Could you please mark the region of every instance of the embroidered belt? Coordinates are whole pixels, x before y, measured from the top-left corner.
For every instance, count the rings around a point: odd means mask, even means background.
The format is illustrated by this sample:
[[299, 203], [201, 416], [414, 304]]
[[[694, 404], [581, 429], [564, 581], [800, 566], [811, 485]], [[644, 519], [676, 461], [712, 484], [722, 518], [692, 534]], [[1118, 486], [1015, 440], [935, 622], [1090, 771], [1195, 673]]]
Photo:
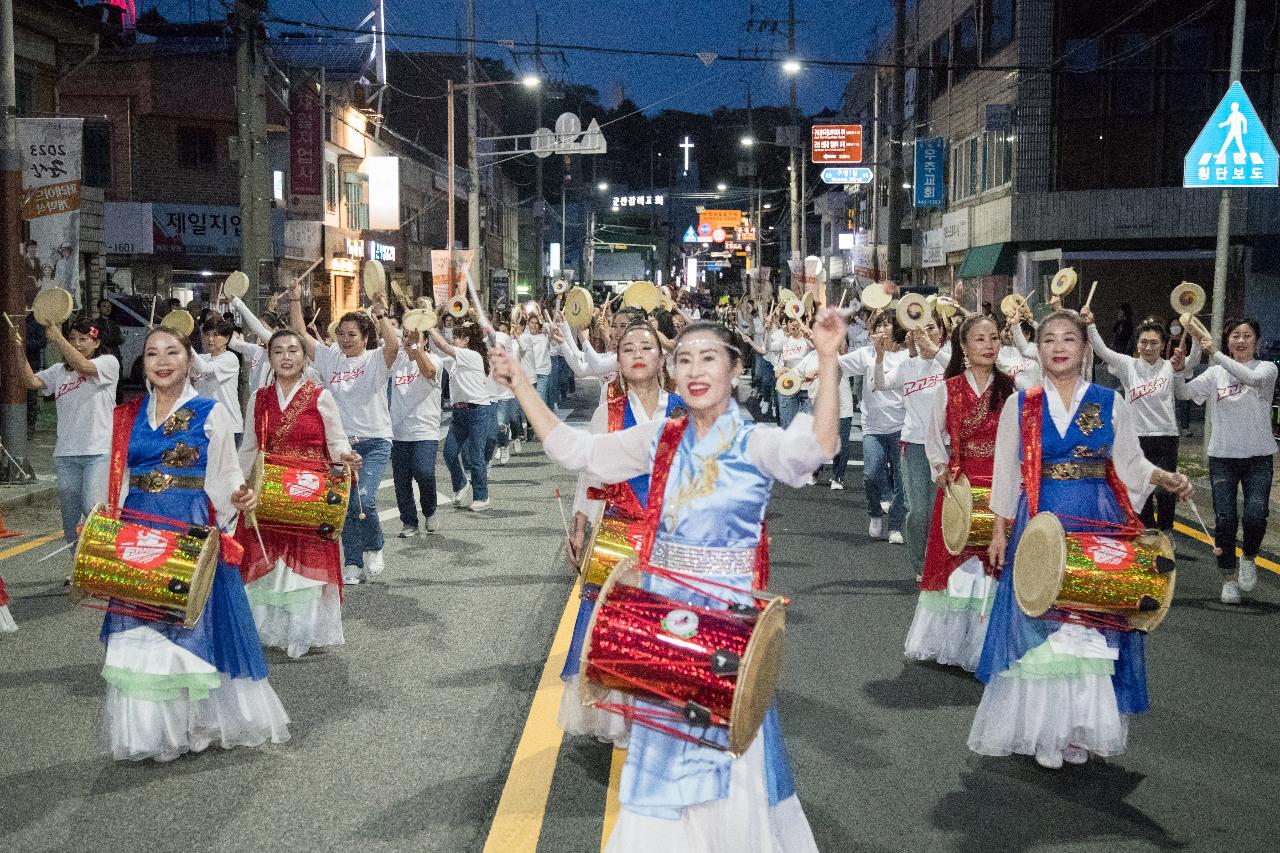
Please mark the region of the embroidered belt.
[[1100, 478], [1106, 478], [1107, 474], [1105, 461], [1083, 461], [1045, 464], [1042, 469], [1042, 479], [1062, 480], [1076, 480]]
[[199, 490], [203, 490], [205, 483], [204, 477], [181, 475], [173, 475], [153, 470], [145, 474], [132, 476], [130, 480], [131, 487], [149, 493], [160, 493], [172, 488]]
[[722, 548], [694, 546], [659, 540], [654, 543], [651, 561], [654, 564], [668, 569], [696, 574], [732, 575], [753, 574], [756, 560], [756, 548]]

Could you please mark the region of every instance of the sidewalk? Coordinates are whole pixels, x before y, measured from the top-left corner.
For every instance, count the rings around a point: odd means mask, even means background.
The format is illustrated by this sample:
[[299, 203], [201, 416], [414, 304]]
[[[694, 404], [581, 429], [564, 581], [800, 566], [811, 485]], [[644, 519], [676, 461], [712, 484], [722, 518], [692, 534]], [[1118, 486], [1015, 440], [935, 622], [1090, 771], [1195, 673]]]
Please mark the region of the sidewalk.
[[53, 423], [53, 405], [49, 404], [42, 407], [40, 420], [33, 440], [28, 443], [28, 454], [37, 478], [35, 482], [19, 484], [0, 483], [0, 511], [29, 504], [48, 497], [56, 496], [57, 487], [52, 464], [52, 456], [55, 438], [55, 429]]

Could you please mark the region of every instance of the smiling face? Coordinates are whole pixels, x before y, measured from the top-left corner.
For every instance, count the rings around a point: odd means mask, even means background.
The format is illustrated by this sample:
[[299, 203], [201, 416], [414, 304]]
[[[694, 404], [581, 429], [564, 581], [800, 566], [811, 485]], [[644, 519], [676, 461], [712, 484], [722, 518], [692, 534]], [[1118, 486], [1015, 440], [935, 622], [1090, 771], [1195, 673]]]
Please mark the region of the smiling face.
[[732, 390], [732, 381], [742, 369], [724, 341], [711, 332], [693, 332], [678, 343], [675, 352], [674, 378], [678, 392], [691, 412], [696, 413], [714, 410], [726, 404]]
[[642, 383], [651, 381], [658, 373], [662, 358], [661, 348], [655, 334], [647, 328], [635, 328], [625, 333], [618, 348], [618, 364], [623, 377], [629, 383]]
[[1247, 362], [1255, 359], [1258, 342], [1258, 336], [1250, 324], [1242, 323], [1228, 330], [1227, 343], [1230, 356], [1238, 361]]
[[794, 337], [799, 337], [801, 333], [800, 322], [798, 319], [792, 318], [788, 318], [784, 324], [784, 329], [787, 336]]
[[365, 351], [366, 345], [365, 337], [358, 323], [352, 320], [343, 320], [339, 325], [337, 331], [337, 342], [344, 355], [348, 357], [358, 356]]
[[164, 330], [153, 332], [147, 339], [144, 350], [144, 369], [146, 377], [155, 390], [163, 392], [176, 392], [186, 383], [190, 365], [189, 351], [176, 335]]
[[536, 315], [529, 315], [527, 322], [527, 330], [532, 334], [539, 334], [542, 329], [542, 322], [540, 316]]
[[1158, 332], [1147, 330], [1138, 335], [1137, 350], [1140, 357], [1149, 364], [1155, 364], [1160, 357], [1164, 344], [1164, 340]]
[[74, 349], [86, 358], [91, 359], [97, 355], [100, 344], [100, 340], [92, 335], [72, 329], [68, 334], [67, 339]]
[[991, 368], [995, 363], [1000, 344], [1000, 336], [994, 321], [988, 317], [974, 322], [967, 330], [963, 343], [963, 349], [965, 356], [972, 367]]
[[279, 380], [290, 381], [296, 380], [302, 374], [305, 364], [305, 352], [301, 343], [295, 335], [283, 335], [270, 342], [269, 359], [272, 370]]
[[1078, 376], [1082, 370], [1084, 347], [1084, 337], [1076, 323], [1065, 317], [1049, 320], [1041, 326], [1039, 338], [1039, 354], [1044, 373], [1055, 379], [1064, 379], [1074, 375]]

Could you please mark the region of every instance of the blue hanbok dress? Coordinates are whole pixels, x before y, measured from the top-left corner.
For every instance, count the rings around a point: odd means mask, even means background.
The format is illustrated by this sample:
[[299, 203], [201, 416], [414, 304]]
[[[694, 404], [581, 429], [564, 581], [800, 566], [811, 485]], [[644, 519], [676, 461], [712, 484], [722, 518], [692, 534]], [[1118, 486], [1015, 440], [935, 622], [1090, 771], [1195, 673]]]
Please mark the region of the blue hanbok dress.
[[[740, 758], [634, 724], [620, 785], [620, 814], [605, 851], [611, 853], [669, 850], [685, 853], [802, 853], [817, 849], [795, 789], [776, 707], [771, 709], [753, 743]], [[813, 438], [811, 416], [800, 413], [788, 429], [752, 422], [732, 400], [728, 409], [700, 439], [690, 423], [676, 451], [665, 490], [663, 511], [651, 563], [746, 591], [753, 589], [756, 553], [774, 480], [800, 488], [826, 459]], [[548, 437], [544, 448], [556, 463], [611, 483], [651, 470], [663, 424], [659, 420], [618, 433], [592, 435], [561, 425]], [[705, 596], [656, 575], [645, 575], [646, 589], [703, 607], [724, 609], [725, 589], [707, 586]], [[675, 724], [680, 729], [728, 745], [724, 730]], [[754, 600], [743, 593], [741, 603]]]
[[[1031, 515], [1027, 491], [1021, 484], [1022, 462], [1030, 451], [1022, 426], [1027, 390], [1007, 400], [997, 439], [992, 509], [1003, 516], [1009, 510], [998, 495], [1018, 488], [1014, 519], [977, 674], [986, 687], [969, 735], [968, 748], [985, 755], [1033, 754], [1047, 766], [1060, 765], [1064, 753], [1078, 761], [1092, 753], [1108, 757], [1125, 751], [1129, 716], [1148, 710], [1143, 633], [1100, 628], [1063, 619], [1063, 613], [1052, 609], [1041, 618], [1026, 617], [1014, 599], [1013, 568], [1021, 535]], [[1131, 506], [1140, 505], [1150, 491], [1151, 464], [1143, 458], [1126, 404], [1112, 389], [1080, 382], [1064, 434], [1053, 421], [1051, 404], [1066, 415], [1055, 390], [1046, 388], [1040, 403], [1042, 476], [1038, 485], [1038, 510], [1057, 513], [1065, 531], [1104, 533], [1131, 520]], [[1109, 461], [1126, 494], [1118, 495], [1104, 472]]]
[[[594, 610], [595, 600], [582, 597], [569, 649], [561, 675], [565, 683], [557, 721], [566, 734], [591, 736], [620, 748], [627, 747], [630, 726], [622, 716], [582, 703], [579, 684], [580, 659], [585, 636]], [[649, 421], [647, 414], [628, 393], [624, 402], [622, 428], [627, 429]], [[647, 506], [650, 474], [644, 473], [626, 481], [640, 507]], [[671, 416], [674, 411], [684, 407], [679, 395], [660, 392], [656, 414], [661, 413], [659, 420]], [[607, 432], [609, 399], [605, 395], [592, 419], [591, 430], [598, 433]], [[575, 510], [585, 511], [592, 516], [599, 516], [599, 502], [590, 501], [598, 506], [585, 506], [575, 499]], [[611, 691], [606, 701], [612, 704], [627, 704], [628, 698], [617, 691]], [[578, 491], [582, 497], [587, 491], [587, 477], [580, 477]]]
[[[289, 719], [267, 679], [267, 667], [239, 571], [220, 559], [206, 606], [194, 628], [137, 618], [108, 610], [100, 632], [107, 652], [102, 674], [108, 685], [103, 722], [107, 748], [117, 760], [171, 760], [188, 751], [201, 751], [216, 741], [224, 748], [287, 741]], [[154, 398], [148, 397], [138, 412], [129, 435], [126, 480], [155, 472], [180, 477], [180, 485], [154, 491], [130, 487], [123, 504], [126, 509], [174, 520], [173, 530], [192, 524], [228, 526], [233, 515], [229, 496], [245, 481], [238, 466], [229, 417], [215, 401], [197, 396], [189, 387], [166, 420], [156, 422]], [[204, 488], [192, 488], [189, 478], [203, 479]]]

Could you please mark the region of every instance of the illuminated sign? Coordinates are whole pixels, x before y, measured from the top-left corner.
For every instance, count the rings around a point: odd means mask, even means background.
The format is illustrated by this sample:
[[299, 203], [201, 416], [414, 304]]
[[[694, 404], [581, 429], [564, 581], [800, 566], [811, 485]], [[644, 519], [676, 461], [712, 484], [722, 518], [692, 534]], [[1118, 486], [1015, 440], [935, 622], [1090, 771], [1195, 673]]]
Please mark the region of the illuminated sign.
[[368, 243], [368, 257], [373, 260], [394, 262], [396, 258], [395, 246], [371, 240]]
[[613, 196], [612, 201], [612, 207], [661, 206], [665, 204], [665, 196], [661, 194], [655, 195], [635, 195]]

